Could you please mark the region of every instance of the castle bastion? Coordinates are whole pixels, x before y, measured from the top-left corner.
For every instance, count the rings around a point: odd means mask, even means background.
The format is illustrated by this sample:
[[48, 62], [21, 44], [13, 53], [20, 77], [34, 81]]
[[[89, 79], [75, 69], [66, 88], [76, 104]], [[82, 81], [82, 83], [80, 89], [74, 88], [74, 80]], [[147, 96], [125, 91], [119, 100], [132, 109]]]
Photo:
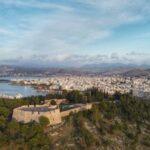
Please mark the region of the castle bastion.
[[31, 105], [29, 106], [23, 106], [16, 108], [13, 110], [13, 114], [12, 118], [18, 121], [19, 122], [28, 123], [32, 121], [40, 122], [39, 121], [39, 117], [44, 116], [48, 118], [50, 122], [50, 125], [53, 125], [61, 123], [62, 120], [61, 119], [60, 109], [56, 106], [50, 106], [50, 107], [46, 105], [39, 105], [33, 106], [35, 105]]

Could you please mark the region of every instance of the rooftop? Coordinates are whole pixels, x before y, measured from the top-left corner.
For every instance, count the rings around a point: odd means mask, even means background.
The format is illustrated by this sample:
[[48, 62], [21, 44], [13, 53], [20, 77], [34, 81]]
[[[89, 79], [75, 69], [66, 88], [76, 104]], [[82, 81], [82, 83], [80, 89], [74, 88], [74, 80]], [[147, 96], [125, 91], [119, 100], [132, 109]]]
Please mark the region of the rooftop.
[[39, 106], [30, 105], [29, 107], [27, 106], [19, 107], [18, 109], [25, 111], [39, 112], [43, 112], [52, 111], [56, 109], [58, 107], [53, 107], [43, 106], [37, 105]]

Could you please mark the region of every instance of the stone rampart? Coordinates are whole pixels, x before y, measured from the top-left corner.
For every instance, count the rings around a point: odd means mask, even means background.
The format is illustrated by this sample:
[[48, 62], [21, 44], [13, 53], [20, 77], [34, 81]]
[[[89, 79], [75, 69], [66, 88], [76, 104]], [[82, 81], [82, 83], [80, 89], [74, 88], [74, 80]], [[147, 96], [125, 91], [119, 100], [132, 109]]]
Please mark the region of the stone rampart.
[[[12, 118], [16, 119], [19, 122], [27, 123], [33, 121], [39, 122], [39, 118], [40, 116], [44, 116], [48, 118], [50, 122], [50, 125], [53, 125], [61, 123], [61, 119], [60, 110], [58, 108], [47, 111], [32, 111], [32, 109], [34, 106], [30, 106], [31, 110], [23, 110], [25, 109], [29, 106], [24, 106], [14, 109]], [[40, 106], [35, 106], [37, 107], [42, 107]]]
[[62, 119], [62, 118], [68, 116], [72, 111], [72, 113], [76, 113], [80, 111], [87, 110], [92, 108], [92, 103], [87, 103], [89, 104], [75, 104], [75, 107], [66, 111], [64, 111], [60, 112], [60, 109], [57, 107], [49, 107], [46, 105], [36, 105], [36, 107], [33, 105], [28, 106], [24, 106], [16, 108], [13, 110], [13, 114], [12, 118], [17, 120], [19, 122], [28, 123], [32, 121], [40, 122], [39, 121], [39, 117], [44, 116], [48, 118], [50, 122], [50, 125], [55, 125], [61, 123]]
[[89, 104], [82, 105], [79, 107], [74, 108], [64, 111], [61, 112], [61, 117], [65, 117], [69, 115], [71, 113], [76, 113], [80, 111], [87, 110], [92, 108], [92, 104], [91, 103], [87, 103]]

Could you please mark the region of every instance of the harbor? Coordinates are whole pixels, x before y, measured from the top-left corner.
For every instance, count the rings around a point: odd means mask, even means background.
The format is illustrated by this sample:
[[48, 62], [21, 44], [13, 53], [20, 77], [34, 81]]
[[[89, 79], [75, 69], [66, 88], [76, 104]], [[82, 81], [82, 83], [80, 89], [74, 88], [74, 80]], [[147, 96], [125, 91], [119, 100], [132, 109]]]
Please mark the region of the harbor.
[[18, 99], [24, 97], [34, 96], [41, 95], [46, 95], [46, 92], [38, 91], [37, 90], [30, 86], [24, 85], [26, 86], [20, 85], [16, 85], [11, 83], [11, 79], [9, 79], [1, 78], [0, 81], [0, 97], [3, 98], [14, 99], [14, 98]]

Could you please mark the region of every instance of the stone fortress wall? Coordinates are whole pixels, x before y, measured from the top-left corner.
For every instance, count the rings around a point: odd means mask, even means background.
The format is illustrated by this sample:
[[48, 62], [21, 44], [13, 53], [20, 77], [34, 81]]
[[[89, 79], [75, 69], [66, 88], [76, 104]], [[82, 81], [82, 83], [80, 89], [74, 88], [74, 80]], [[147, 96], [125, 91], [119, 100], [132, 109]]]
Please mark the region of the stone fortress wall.
[[84, 104], [79, 106], [79, 107], [74, 108], [64, 111], [61, 112], [61, 117], [64, 117], [69, 116], [70, 113], [76, 113], [80, 111], [87, 110], [91, 109], [92, 108], [92, 104], [90, 103], [86, 104]]
[[68, 110], [60, 112], [59, 106], [50, 106], [48, 102], [47, 104], [42, 105], [38, 105], [34, 106], [35, 105], [26, 106], [22, 106], [14, 109], [13, 112], [12, 118], [18, 121], [19, 122], [28, 123], [32, 121], [40, 122], [39, 121], [39, 117], [44, 116], [48, 118], [50, 122], [50, 125], [54, 125], [59, 124], [62, 122], [62, 118], [67, 116], [71, 114], [69, 113], [76, 113], [80, 111], [87, 110], [92, 108], [92, 103], [84, 104], [73, 104], [74, 108], [72, 108]]
[[[53, 125], [61, 123], [61, 119], [60, 110], [59, 108], [54, 109], [50, 109], [47, 111], [39, 111], [35, 109], [34, 109], [34, 105], [30, 105], [28, 108], [28, 106], [24, 106], [17, 108], [13, 110], [13, 114], [12, 118], [16, 119], [19, 122], [27, 123], [33, 121], [39, 122], [39, 117], [44, 116], [48, 118], [50, 122], [50, 125]], [[41, 105], [37, 105], [36, 108], [42, 108]], [[32, 108], [33, 109], [35, 110], [33, 112]]]

